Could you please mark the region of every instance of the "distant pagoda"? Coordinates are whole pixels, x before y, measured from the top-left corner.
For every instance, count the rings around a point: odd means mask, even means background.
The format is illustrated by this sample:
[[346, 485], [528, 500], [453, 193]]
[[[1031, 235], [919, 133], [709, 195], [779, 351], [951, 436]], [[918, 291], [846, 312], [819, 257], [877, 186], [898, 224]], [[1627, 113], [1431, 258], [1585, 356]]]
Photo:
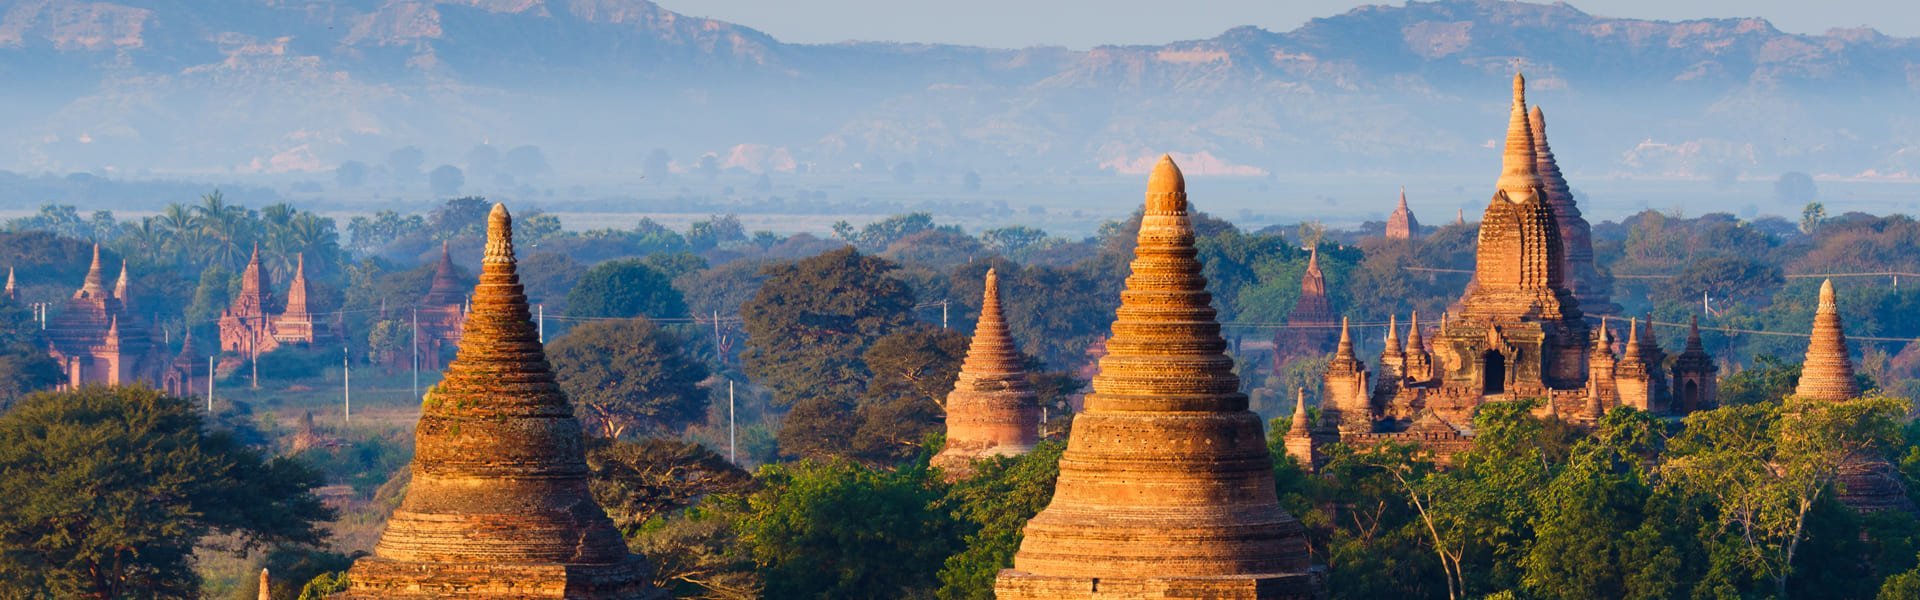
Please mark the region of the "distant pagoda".
[[1302, 276], [1300, 297], [1286, 318], [1286, 326], [1275, 333], [1275, 366], [1294, 358], [1310, 356], [1315, 357], [1323, 356], [1334, 348], [1336, 328], [1340, 320], [1330, 302], [1325, 276], [1318, 260], [1317, 246], [1310, 249], [1309, 262]]
[[1831, 279], [1822, 282], [1811, 337], [1796, 394], [1801, 397], [1838, 402], [1852, 399], [1859, 393], [1848, 353], [1848, 346], [1838, 310], [1836, 297]]
[[1036, 396], [1028, 384], [1020, 355], [1002, 315], [998, 278], [994, 269], [988, 269], [980, 317], [966, 357], [952, 391], [946, 401], [946, 446], [932, 461], [933, 466], [942, 468], [951, 479], [965, 478], [972, 474], [974, 462], [985, 457], [1019, 455], [1030, 451], [1038, 441], [1040, 409]]
[[1050, 505], [1029, 522], [1013, 567], [1000, 573], [995, 586], [997, 599], [1186, 598], [1235, 599], [1318, 598], [1325, 596], [1323, 574], [1310, 566], [1303, 526], [1277, 504], [1272, 463], [1259, 417], [1250, 411], [1226, 349], [1196, 253], [1183, 178], [1170, 157], [1163, 157], [1151, 175], [1134, 260], [1093, 389], [1075, 420]]
[[166, 361], [165, 348], [153, 343], [147, 323], [130, 305], [130, 280], [124, 258], [118, 281], [110, 288], [106, 283], [99, 245], [94, 244], [90, 264], [82, 286], [69, 297], [47, 322], [45, 331], [49, 354], [63, 374], [58, 388], [70, 390], [89, 385], [119, 386], [141, 383], [151, 386], [159, 384]]
[[465, 336], [442, 381], [427, 393], [417, 427], [411, 484], [370, 557], [359, 559], [349, 572], [348, 599], [405, 598], [536, 598], [599, 599], [658, 598], [661, 594], [647, 582], [647, 566], [641, 557], [629, 554], [620, 534], [589, 492], [581, 428], [544, 355], [517, 272], [511, 236], [511, 218], [503, 205], [496, 204], [491, 211], [480, 283], [475, 288]]
[[1391, 214], [1388, 219], [1385, 230], [1385, 234], [1388, 239], [1401, 240], [1412, 240], [1418, 236], [1420, 226], [1407, 204], [1405, 189], [1401, 187], [1397, 208]]
[[[1852, 401], [1859, 393], [1831, 279], [1822, 283], [1808, 350], [1795, 396], [1834, 403]], [[1917, 512], [1895, 467], [1883, 456], [1870, 454], [1851, 456], [1840, 468], [1838, 501], [1861, 513], [1888, 511]]]

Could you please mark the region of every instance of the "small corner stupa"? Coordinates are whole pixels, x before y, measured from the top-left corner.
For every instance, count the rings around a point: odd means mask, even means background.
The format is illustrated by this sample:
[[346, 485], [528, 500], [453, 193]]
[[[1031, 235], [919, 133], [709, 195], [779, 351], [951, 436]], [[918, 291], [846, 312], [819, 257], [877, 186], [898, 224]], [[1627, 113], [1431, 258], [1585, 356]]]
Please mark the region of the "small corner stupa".
[[350, 586], [342, 598], [353, 600], [402, 598], [557, 599], [654, 599], [662, 595], [648, 583], [645, 559], [631, 554], [613, 524], [589, 493], [582, 430], [544, 355], [517, 273], [508, 211], [497, 203], [491, 211], [482, 272], [462, 341], [442, 381], [426, 394], [417, 428], [411, 485], [370, 556], [357, 561], [349, 572]]
[[1150, 177], [1138, 243], [1107, 348], [1082, 412], [1076, 415], [1050, 505], [1028, 522], [1012, 568], [1000, 572], [994, 589], [999, 600], [1126, 598], [1264, 599], [1325, 597], [1324, 574], [1311, 566], [1303, 527], [1277, 503], [1273, 466], [1260, 418], [1249, 410], [1226, 349], [1196, 253], [1183, 177], [1169, 156], [1162, 158]]
[[1027, 382], [1020, 355], [1003, 317], [996, 271], [989, 269], [985, 278], [985, 288], [980, 317], [966, 357], [955, 384], [946, 401], [946, 446], [932, 461], [932, 465], [941, 468], [951, 480], [971, 477], [975, 461], [992, 456], [1011, 456], [1027, 453], [1037, 444], [1040, 410], [1036, 396]]

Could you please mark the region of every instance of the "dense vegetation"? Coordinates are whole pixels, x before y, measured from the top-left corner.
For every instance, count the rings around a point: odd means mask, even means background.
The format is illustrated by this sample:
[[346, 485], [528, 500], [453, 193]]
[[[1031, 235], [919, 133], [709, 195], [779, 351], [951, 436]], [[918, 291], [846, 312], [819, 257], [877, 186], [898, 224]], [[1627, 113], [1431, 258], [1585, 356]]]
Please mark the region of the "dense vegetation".
[[[646, 219], [632, 228], [564, 231], [554, 217], [529, 211], [515, 219], [527, 296], [542, 306], [550, 359], [590, 430], [595, 493], [636, 549], [659, 564], [656, 582], [684, 597], [989, 597], [994, 574], [1010, 562], [1023, 522], [1047, 503], [1071, 408], [1116, 305], [1139, 218], [1110, 223], [1089, 239], [1066, 240], [1026, 226], [967, 233], [918, 213], [836, 228], [830, 238], [745, 231], [738, 219], [717, 215], [678, 231]], [[1815, 273], [1919, 271], [1920, 221], [1810, 210], [1800, 221], [1647, 213], [1595, 226], [1596, 254], [1627, 314], [1675, 325], [1698, 315], [1722, 370], [1724, 408], [1672, 423], [1621, 410], [1590, 432], [1526, 417], [1517, 404], [1483, 411], [1475, 424], [1483, 443], [1444, 470], [1412, 448], [1335, 449], [1325, 476], [1309, 476], [1276, 451], [1279, 492], [1304, 523], [1337, 597], [1647, 598], [1804, 596], [1866, 598], [1920, 588], [1920, 527], [1902, 515], [1857, 516], [1835, 503], [1837, 455], [1883, 454], [1912, 491], [1920, 488], [1920, 439], [1903, 398], [1920, 389], [1920, 290], [1869, 276], [1838, 281], [1867, 400], [1835, 407], [1789, 400], [1814, 307]], [[346, 223], [279, 205], [250, 210], [216, 194], [133, 221], [51, 205], [0, 230], [0, 257], [18, 269], [21, 301], [0, 306], [0, 405], [57, 380], [26, 302], [58, 302], [79, 283], [88, 243], [101, 242], [110, 267], [130, 256], [136, 299], [167, 335], [189, 328], [206, 341], [255, 242], [279, 296], [298, 253], [304, 255], [314, 309], [343, 321], [348, 349], [287, 347], [261, 359], [261, 389], [223, 373], [221, 398], [203, 418], [182, 401], [136, 391], [34, 396], [0, 416], [0, 434], [40, 440], [0, 446], [0, 461], [48, 461], [12, 451], [57, 452], [55, 430], [99, 426], [107, 397], [173, 425], [119, 430], [113, 448], [195, 447], [234, 464], [221, 472], [163, 451], [115, 458], [217, 497], [236, 485], [275, 486], [258, 514], [197, 513], [157, 534], [112, 543], [69, 535], [30, 513], [0, 515], [0, 579], [69, 596], [136, 582], [167, 594], [247, 598], [258, 566], [274, 569], [276, 599], [329, 588], [356, 552], [365, 552], [406, 487], [413, 391], [411, 312], [446, 244], [463, 285], [472, 285], [488, 204], [480, 198], [450, 199], [424, 215], [385, 211]], [[1309, 224], [1251, 232], [1199, 214], [1200, 255], [1253, 405], [1284, 432], [1293, 387], [1318, 388], [1323, 356], [1274, 364], [1260, 347], [1296, 302], [1310, 244], [1318, 248], [1335, 309], [1355, 318], [1363, 353], [1379, 352], [1380, 322], [1418, 310], [1431, 320], [1460, 294], [1476, 240], [1470, 224], [1431, 228], [1413, 243], [1380, 238], [1377, 224], [1336, 232]], [[949, 484], [927, 467], [990, 266], [999, 270], [1007, 318], [1050, 415], [1053, 440], [1025, 457], [989, 462], [975, 479]], [[56, 539], [93, 548], [134, 547], [151, 562], [102, 585], [71, 578], [76, 559], [37, 549]], [[43, 472], [0, 468], [0, 490], [62, 489]], [[83, 497], [18, 494], [35, 502], [0, 510], [68, 512]], [[353, 370], [355, 413], [350, 423], [337, 413], [346, 367]], [[1655, 328], [1660, 344], [1675, 354], [1683, 329]], [[140, 477], [127, 477], [110, 492], [139, 494]], [[316, 491], [339, 511], [327, 516], [308, 490]], [[331, 517], [324, 540], [311, 525]]]

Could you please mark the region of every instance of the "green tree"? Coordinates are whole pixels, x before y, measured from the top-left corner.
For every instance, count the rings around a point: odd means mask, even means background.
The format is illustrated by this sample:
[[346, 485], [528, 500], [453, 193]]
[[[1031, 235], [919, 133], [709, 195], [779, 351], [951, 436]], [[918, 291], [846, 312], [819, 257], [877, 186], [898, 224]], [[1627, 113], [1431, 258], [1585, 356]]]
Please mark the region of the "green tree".
[[317, 543], [323, 534], [317, 523], [331, 518], [331, 511], [309, 492], [322, 483], [315, 472], [292, 460], [267, 457], [243, 446], [228, 433], [208, 429], [190, 403], [143, 388], [89, 388], [75, 392], [34, 394], [0, 418], [0, 496], [10, 500], [0, 503], [0, 588], [39, 591], [53, 597], [119, 598], [124, 597], [196, 598], [199, 582], [191, 567], [196, 543], [212, 532], [238, 534], [244, 543]]
[[936, 594], [943, 600], [992, 600], [994, 583], [999, 570], [1012, 567], [1012, 559], [1023, 537], [1024, 525], [1050, 502], [1058, 472], [1058, 463], [1066, 444], [1049, 440], [1018, 457], [999, 457], [978, 463], [973, 477], [954, 484], [944, 500], [956, 520], [973, 531], [964, 535], [964, 549], [946, 558], [938, 575], [942, 585]]
[[621, 440], [593, 442], [587, 453], [592, 491], [598, 504], [602, 506], [627, 538], [632, 539], [649, 522], [693, 505], [710, 494], [746, 493], [753, 483], [751, 476], [716, 453], [695, 442], [668, 439], [649, 438], [640, 441]]
[[[1657, 560], [1633, 560], [1648, 551], [1676, 556], [1699, 556], [1689, 531], [1659, 531], [1673, 525], [1668, 519], [1648, 519], [1649, 513], [1658, 514], [1660, 507], [1651, 505], [1673, 499], [1655, 494], [1653, 470], [1663, 442], [1664, 425], [1654, 416], [1628, 408], [1618, 408], [1604, 416], [1592, 434], [1575, 443], [1570, 459], [1550, 483], [1536, 492], [1537, 509], [1530, 522], [1535, 536], [1522, 563], [1524, 588], [1534, 597], [1571, 599], [1662, 598], [1683, 595], [1688, 590], [1653, 584], [1673, 579], [1655, 570], [1680, 566]], [[1657, 546], [1645, 546], [1648, 537], [1661, 541]]]
[[665, 275], [638, 259], [624, 259], [600, 263], [587, 270], [567, 295], [566, 305], [569, 317], [627, 318], [631, 317], [676, 318], [686, 316], [687, 308], [684, 299]]
[[897, 267], [887, 260], [865, 256], [848, 247], [795, 262], [766, 267], [766, 281], [740, 311], [750, 340], [744, 359], [745, 370], [755, 381], [776, 391], [775, 403], [788, 407], [808, 398], [850, 403], [864, 392], [869, 375], [862, 357], [875, 340], [912, 322], [913, 298], [905, 285], [889, 275]]
[[709, 376], [705, 366], [685, 355], [681, 339], [644, 318], [616, 321], [595, 321], [577, 327], [549, 345], [547, 353], [560, 385], [574, 403], [581, 419], [603, 437], [616, 439], [630, 432], [653, 435], [677, 433], [682, 427], [705, 418], [708, 393], [698, 385]]
[[28, 393], [52, 387], [62, 381], [59, 365], [46, 353], [46, 343], [30, 309], [15, 302], [0, 302], [0, 411]]
[[959, 544], [954, 517], [934, 506], [945, 490], [924, 466], [880, 471], [844, 461], [806, 462], [763, 466], [757, 476], [763, 487], [748, 497], [736, 522], [742, 541], [747, 545], [766, 582], [766, 598], [899, 598], [926, 594], [937, 584], [936, 574], [943, 558], [951, 554]]
[[1684, 431], [1670, 442], [1671, 453], [1661, 470], [1666, 483], [1709, 500], [1721, 526], [1714, 538], [1729, 563], [1754, 579], [1771, 583], [1777, 596], [1785, 598], [1816, 510], [1829, 497], [1846, 463], [1883, 454], [1898, 436], [1898, 425], [1910, 407], [1904, 399], [1871, 396], [1839, 403], [1796, 398], [1695, 413], [1686, 418]]

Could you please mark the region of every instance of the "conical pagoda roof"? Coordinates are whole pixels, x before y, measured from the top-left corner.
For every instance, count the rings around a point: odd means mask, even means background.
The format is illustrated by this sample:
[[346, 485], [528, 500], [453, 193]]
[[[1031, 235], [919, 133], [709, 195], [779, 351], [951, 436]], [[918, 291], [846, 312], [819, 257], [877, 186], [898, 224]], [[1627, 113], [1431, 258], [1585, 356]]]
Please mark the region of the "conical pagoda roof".
[[981, 314], [954, 388], [946, 398], [947, 445], [933, 462], [953, 476], [962, 477], [971, 473], [971, 462], [985, 456], [1022, 454], [1038, 443], [1040, 412], [1037, 398], [1028, 383], [1023, 360], [1004, 319], [997, 272], [990, 268], [985, 277]]
[[106, 286], [100, 254], [100, 244], [94, 243], [92, 249], [92, 259], [81, 288], [74, 294], [73, 298], [100, 299], [109, 297], [109, 290]]
[[1822, 284], [1807, 353], [1796, 392], [1797, 396], [1833, 401], [1843, 401], [1856, 397], [1859, 391], [1855, 382], [1847, 342], [1837, 306], [1837, 299], [1830, 279]]
[[1183, 177], [1170, 157], [1163, 157], [1151, 175], [1135, 255], [1107, 345], [1083, 412], [1077, 414], [1050, 505], [1029, 522], [1012, 570], [1001, 573], [995, 593], [1001, 600], [1059, 597], [1063, 590], [1095, 585], [1202, 588], [1226, 580], [1259, 581], [1286, 579], [1308, 572], [1307, 550], [1301, 524], [1279, 507], [1260, 417], [1249, 411], [1218, 323], [1198, 260]]
[[429, 289], [422, 300], [423, 305], [433, 307], [463, 304], [465, 298], [450, 255], [449, 243], [443, 241], [441, 258], [436, 265]]
[[[417, 428], [411, 484], [371, 556], [354, 567], [349, 597], [417, 597], [456, 581], [467, 590], [493, 590], [515, 582], [500, 580], [529, 565], [554, 565], [544, 576], [559, 577], [570, 597], [629, 597], [576, 591], [575, 585], [641, 590], [636, 567], [613, 523], [593, 500], [588, 488], [582, 429], [547, 362], [517, 272], [511, 234], [511, 218], [503, 205], [495, 204], [490, 215], [483, 269], [456, 357], [440, 382], [426, 394]], [[605, 580], [583, 583], [560, 571], [591, 567], [607, 574]], [[527, 581], [524, 589], [533, 589], [544, 582]]]

